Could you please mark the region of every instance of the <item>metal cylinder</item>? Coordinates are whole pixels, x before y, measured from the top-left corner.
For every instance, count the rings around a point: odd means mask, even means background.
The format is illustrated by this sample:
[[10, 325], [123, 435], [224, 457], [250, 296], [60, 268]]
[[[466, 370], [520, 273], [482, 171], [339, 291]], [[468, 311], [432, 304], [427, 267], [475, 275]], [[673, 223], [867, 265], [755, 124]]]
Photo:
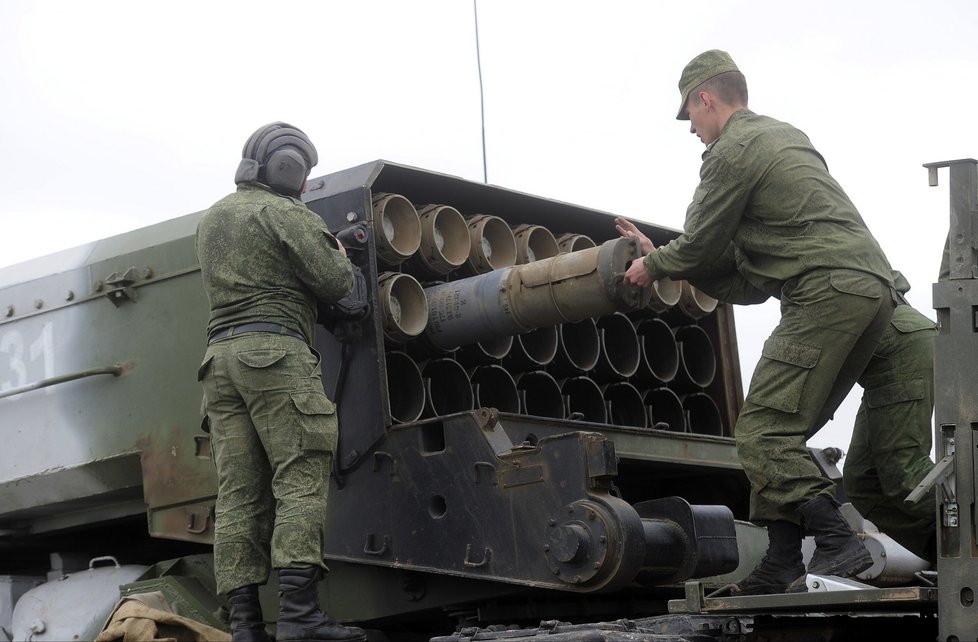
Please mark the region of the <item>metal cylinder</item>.
[[564, 253], [577, 251], [593, 247], [597, 245], [593, 239], [586, 235], [573, 233], [564, 233], [556, 237], [559, 251]]
[[438, 276], [446, 274], [461, 267], [469, 256], [470, 246], [469, 232], [464, 218], [460, 212], [451, 206], [436, 204], [428, 204], [421, 207], [418, 211], [420, 222], [420, 245], [412, 263], [427, 273]]
[[682, 404], [687, 417], [688, 433], [722, 436], [723, 432], [723, 425], [719, 409], [712, 397], [705, 393], [694, 393], [682, 397]]
[[640, 360], [640, 344], [635, 328], [630, 319], [622, 313], [616, 312], [597, 319], [597, 326], [600, 336], [600, 348], [599, 356], [593, 371], [595, 377], [602, 381], [623, 380], [629, 378], [637, 372]]
[[666, 276], [661, 278], [653, 282], [651, 295], [648, 307], [655, 312], [660, 313], [664, 312], [674, 307], [681, 300], [682, 292], [681, 282], [675, 281]]
[[520, 413], [520, 399], [516, 384], [513, 378], [506, 369], [499, 365], [483, 365], [470, 369], [469, 374], [476, 408], [496, 408], [499, 412], [514, 413]]
[[373, 219], [372, 224], [378, 258], [384, 263], [390, 265], [397, 265], [412, 255], [419, 249], [421, 237], [421, 226], [418, 214], [413, 204], [406, 198], [398, 194], [379, 192], [372, 196]]
[[691, 505], [681, 497], [667, 497], [635, 503], [634, 508], [642, 520], [645, 537], [646, 553], [641, 571], [635, 580], [640, 584], [657, 585], [678, 583], [690, 578], [699, 578], [729, 573], [737, 568], [740, 560], [735, 524], [731, 510], [724, 505]]
[[590, 318], [576, 322], [570, 323], [564, 323], [557, 327], [558, 341], [556, 353], [547, 371], [556, 376], [569, 376], [577, 374], [582, 374], [594, 368], [600, 355], [600, 335], [594, 320]]
[[607, 407], [602, 390], [598, 384], [588, 377], [582, 376], [576, 376], [559, 381], [561, 392], [566, 401], [566, 413], [568, 419], [604, 424], [608, 422]]
[[457, 351], [459, 361], [468, 366], [492, 364], [498, 364], [510, 351], [514, 342], [514, 336], [506, 336], [498, 339], [494, 339], [461, 346]]
[[[428, 311], [425, 291], [414, 277], [407, 274], [395, 272], [384, 272], [378, 278], [378, 295], [384, 333], [387, 339], [396, 343], [402, 343], [421, 334], [428, 323]], [[439, 348], [445, 347], [435, 344]]]
[[712, 383], [716, 372], [716, 355], [711, 341], [705, 330], [701, 327], [696, 325], [687, 325], [675, 329], [675, 336], [679, 352], [679, 366], [673, 384], [675, 389], [686, 392], [693, 391], [707, 387]]
[[430, 417], [446, 415], [473, 409], [474, 405], [474, 398], [468, 374], [462, 365], [453, 359], [444, 358], [430, 360], [421, 364], [420, 368], [425, 394], [425, 400], [423, 416]]
[[556, 238], [547, 228], [539, 225], [522, 224], [515, 227], [513, 231], [517, 252], [517, 264], [524, 264], [552, 257], [560, 253]]
[[713, 312], [718, 305], [718, 301], [712, 297], [691, 285], [688, 281], [681, 281], [680, 286], [681, 294], [676, 307], [688, 317], [695, 320], [703, 317]]
[[516, 242], [511, 228], [502, 218], [487, 214], [478, 214], [466, 219], [469, 236], [469, 251], [468, 256], [463, 266], [465, 272], [472, 275], [477, 275], [512, 266], [516, 264]]
[[565, 417], [564, 401], [561, 392], [560, 386], [554, 378], [544, 371], [539, 370], [522, 373], [515, 376], [515, 380], [520, 399], [521, 414], [560, 419]]
[[631, 260], [638, 257], [640, 249], [636, 238], [617, 238], [596, 247], [507, 268], [426, 288], [430, 319], [425, 333], [434, 344], [446, 348], [527, 332], [532, 329], [606, 315], [616, 311], [642, 309], [647, 303], [650, 290], [626, 285], [622, 277]]
[[646, 428], [648, 419], [647, 412], [642, 394], [630, 383], [623, 381], [618, 381], [602, 386], [603, 395], [608, 406], [609, 423], [621, 426], [628, 426]]
[[649, 424], [651, 428], [676, 432], [686, 432], [686, 414], [680, 397], [672, 390], [666, 387], [660, 387], [648, 390], [644, 394], [644, 401], [648, 410]]
[[672, 328], [664, 321], [658, 318], [647, 318], [639, 321], [634, 325], [640, 342], [640, 355], [639, 366], [634, 376], [637, 382], [647, 388], [656, 387], [674, 380], [679, 367], [679, 357], [678, 346]]
[[558, 344], [558, 332], [555, 326], [539, 328], [514, 336], [511, 348], [503, 359], [503, 365], [512, 371], [519, 372], [534, 370], [540, 370], [552, 362], [557, 352]]
[[408, 355], [401, 351], [391, 351], [386, 353], [385, 357], [387, 381], [387, 393], [391, 418], [394, 423], [409, 423], [417, 420], [421, 415], [425, 406], [425, 398], [424, 385], [421, 373], [415, 361]]

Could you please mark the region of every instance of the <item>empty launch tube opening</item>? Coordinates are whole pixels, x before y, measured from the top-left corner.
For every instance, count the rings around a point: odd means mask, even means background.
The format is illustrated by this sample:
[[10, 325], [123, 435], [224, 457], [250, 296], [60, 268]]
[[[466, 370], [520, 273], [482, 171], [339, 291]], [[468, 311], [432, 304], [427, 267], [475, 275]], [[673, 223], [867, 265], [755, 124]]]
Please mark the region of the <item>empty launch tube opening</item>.
[[504, 364], [514, 370], [520, 371], [537, 370], [551, 363], [557, 354], [558, 344], [558, 330], [556, 326], [538, 328], [525, 333], [514, 336], [512, 345], [504, 360]]
[[566, 399], [567, 419], [596, 423], [608, 423], [607, 406], [600, 386], [590, 378], [581, 376], [566, 379], [560, 382], [561, 392]]
[[520, 401], [515, 381], [506, 369], [498, 365], [486, 365], [473, 368], [469, 373], [476, 408], [496, 408], [499, 412], [520, 413]]
[[667, 277], [663, 277], [653, 282], [650, 301], [648, 307], [654, 311], [661, 313], [673, 307], [680, 301], [682, 293], [681, 283], [673, 280]]
[[603, 392], [604, 397], [608, 405], [610, 422], [617, 425], [647, 428], [647, 412], [642, 395], [634, 386], [626, 382], [615, 382], [605, 386]]
[[616, 312], [601, 318], [597, 323], [601, 337], [601, 349], [599, 359], [595, 367], [595, 373], [606, 380], [615, 379], [625, 379], [635, 374], [638, 369], [640, 357], [640, 348], [637, 334], [631, 320], [622, 313]]
[[641, 358], [637, 376], [643, 384], [651, 386], [657, 384], [667, 383], [675, 379], [679, 366], [679, 355], [677, 342], [671, 327], [665, 322], [658, 318], [641, 320], [636, 326], [636, 331], [639, 336], [641, 345], [640, 354]]
[[419, 249], [421, 237], [421, 228], [419, 216], [413, 204], [406, 198], [398, 194], [378, 193], [373, 196], [373, 225], [377, 254], [382, 261], [390, 265], [397, 265], [412, 255]]
[[557, 236], [558, 249], [564, 253], [568, 253], [590, 248], [596, 247], [595, 241], [591, 238], [585, 235], [572, 233], [567, 233]]
[[703, 328], [695, 325], [691, 325], [677, 328], [675, 332], [676, 341], [679, 347], [679, 367], [675, 380], [676, 388], [685, 391], [705, 388], [711, 384], [715, 376], [716, 370], [716, 357], [711, 340]]
[[483, 214], [470, 217], [467, 222], [470, 239], [469, 255], [465, 265], [469, 272], [473, 274], [478, 274], [515, 265], [516, 261], [516, 242], [511, 228], [504, 220], [496, 216]]
[[677, 306], [689, 317], [693, 319], [699, 319], [713, 312], [718, 305], [718, 301], [714, 298], [691, 285], [686, 281], [681, 281], [681, 295]]
[[673, 432], [686, 432], [686, 414], [681, 400], [675, 392], [664, 386], [647, 391], [644, 398], [649, 414], [649, 426], [654, 429], [667, 430]]
[[718, 406], [710, 396], [704, 393], [695, 393], [683, 397], [683, 405], [687, 418], [687, 424], [691, 433], [720, 436], [723, 432], [723, 424]]
[[544, 417], [563, 419], [565, 415], [563, 399], [559, 385], [553, 377], [544, 371], [532, 371], [518, 375], [516, 379], [523, 414]]
[[396, 343], [402, 343], [424, 332], [428, 318], [428, 307], [425, 293], [419, 282], [408, 274], [392, 272], [384, 272], [378, 279], [380, 304], [385, 337]]
[[578, 322], [561, 324], [557, 329], [558, 337], [557, 351], [549, 369], [555, 374], [566, 375], [584, 373], [594, 368], [600, 355], [600, 334], [593, 319], [588, 318]]
[[433, 417], [467, 411], [473, 409], [474, 399], [468, 375], [460, 363], [452, 359], [441, 358], [426, 362], [422, 367], [421, 372], [426, 395], [424, 415], [428, 417]]
[[469, 233], [464, 217], [454, 208], [444, 205], [426, 205], [419, 212], [421, 224], [421, 240], [418, 256], [425, 268], [430, 272], [437, 275], [443, 275], [462, 266], [469, 255], [470, 245]]
[[390, 409], [391, 418], [394, 423], [409, 423], [417, 420], [421, 415], [424, 409], [425, 399], [424, 386], [420, 370], [414, 360], [404, 352], [393, 351], [386, 354], [387, 385], [387, 392]]
[[517, 226], [514, 230], [514, 238], [516, 242], [517, 254], [517, 263], [523, 264], [556, 256], [560, 251], [555, 237], [547, 228], [537, 225], [524, 224]]

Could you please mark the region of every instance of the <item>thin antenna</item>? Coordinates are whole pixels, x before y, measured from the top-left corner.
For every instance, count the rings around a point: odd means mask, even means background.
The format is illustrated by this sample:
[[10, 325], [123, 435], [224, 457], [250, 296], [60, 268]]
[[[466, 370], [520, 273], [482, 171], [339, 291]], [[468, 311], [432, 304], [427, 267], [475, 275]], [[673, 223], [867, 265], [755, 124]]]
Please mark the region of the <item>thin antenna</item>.
[[482, 154], [484, 178], [484, 182], [488, 184], [487, 175], [486, 148], [485, 137], [485, 126], [484, 97], [481, 66], [481, 60], [479, 40], [479, 33], [477, 7], [477, 0], [473, 0], [473, 10], [475, 21], [475, 37], [479, 83], [480, 101], [481, 134], [482, 146]]

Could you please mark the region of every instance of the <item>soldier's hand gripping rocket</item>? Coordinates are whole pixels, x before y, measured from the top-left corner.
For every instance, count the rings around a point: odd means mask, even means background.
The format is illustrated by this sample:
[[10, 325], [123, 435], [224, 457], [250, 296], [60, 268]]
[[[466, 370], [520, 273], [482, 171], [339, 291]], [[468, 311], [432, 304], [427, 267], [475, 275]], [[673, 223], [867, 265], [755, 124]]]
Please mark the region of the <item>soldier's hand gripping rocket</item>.
[[[643, 256], [655, 250], [655, 246], [649, 238], [645, 235], [630, 221], [622, 217], [615, 217], [615, 228], [622, 237], [639, 239], [641, 249]], [[653, 281], [645, 267], [643, 260], [634, 260], [629, 266], [624, 275], [624, 283], [644, 288], [650, 287]]]

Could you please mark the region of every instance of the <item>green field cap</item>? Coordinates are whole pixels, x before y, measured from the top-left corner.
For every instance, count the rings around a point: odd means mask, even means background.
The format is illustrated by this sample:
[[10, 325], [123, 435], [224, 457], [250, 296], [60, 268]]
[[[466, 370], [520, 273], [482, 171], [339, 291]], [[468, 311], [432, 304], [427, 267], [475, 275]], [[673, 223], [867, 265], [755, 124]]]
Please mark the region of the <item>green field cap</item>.
[[701, 84], [714, 77], [723, 73], [740, 70], [727, 52], [714, 49], [699, 54], [688, 63], [683, 70], [679, 83], [679, 87], [681, 94], [681, 103], [677, 116], [677, 120], [687, 120], [686, 107], [690, 93]]

